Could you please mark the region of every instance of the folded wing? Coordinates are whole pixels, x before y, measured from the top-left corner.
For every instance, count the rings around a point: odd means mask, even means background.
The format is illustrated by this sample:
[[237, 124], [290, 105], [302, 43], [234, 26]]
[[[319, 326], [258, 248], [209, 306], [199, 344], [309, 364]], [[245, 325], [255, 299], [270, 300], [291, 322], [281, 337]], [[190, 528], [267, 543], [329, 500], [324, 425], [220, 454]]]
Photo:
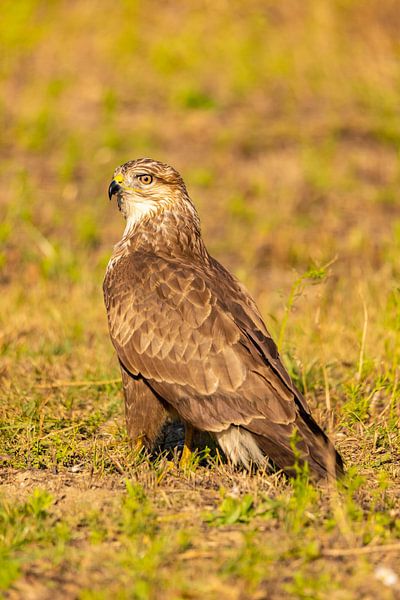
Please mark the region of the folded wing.
[[295, 388], [279, 357], [276, 346], [268, 333], [254, 302], [243, 287], [218, 263], [212, 259], [206, 264], [189, 263], [145, 253], [134, 253], [121, 258], [105, 278], [104, 289], [111, 337], [122, 365], [133, 375], [141, 375], [157, 394], [177, 411], [181, 418], [199, 429], [217, 434], [235, 425], [250, 432], [261, 450], [283, 468], [289, 468], [295, 461], [290, 439], [295, 429], [299, 432], [299, 448], [314, 470], [322, 474], [326, 471], [332, 453], [340, 471], [340, 459], [327, 438], [312, 418], [303, 397]]

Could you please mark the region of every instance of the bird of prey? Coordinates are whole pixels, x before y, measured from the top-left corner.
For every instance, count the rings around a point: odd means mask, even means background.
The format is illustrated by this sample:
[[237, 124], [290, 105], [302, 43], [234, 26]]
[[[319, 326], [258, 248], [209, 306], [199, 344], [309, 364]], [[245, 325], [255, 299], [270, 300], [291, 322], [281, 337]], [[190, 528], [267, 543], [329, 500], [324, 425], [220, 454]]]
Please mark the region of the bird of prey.
[[117, 243], [107, 268], [103, 285], [110, 335], [120, 363], [124, 389], [128, 434], [136, 443], [151, 447], [168, 414], [178, 416], [185, 425], [185, 443], [182, 461], [187, 460], [191, 450], [193, 430], [211, 433], [231, 463], [249, 468], [264, 464], [268, 458], [290, 475], [296, 461], [308, 462], [310, 470], [318, 476], [337, 475], [343, 471], [342, 459], [311, 415], [305, 399], [294, 385], [281, 361], [275, 344], [267, 330], [256, 304], [243, 285], [208, 252], [201, 236], [199, 218], [180, 174], [169, 165], [147, 158], [126, 162], [116, 169], [109, 190], [109, 198], [116, 196], [118, 206], [127, 222], [121, 241]]

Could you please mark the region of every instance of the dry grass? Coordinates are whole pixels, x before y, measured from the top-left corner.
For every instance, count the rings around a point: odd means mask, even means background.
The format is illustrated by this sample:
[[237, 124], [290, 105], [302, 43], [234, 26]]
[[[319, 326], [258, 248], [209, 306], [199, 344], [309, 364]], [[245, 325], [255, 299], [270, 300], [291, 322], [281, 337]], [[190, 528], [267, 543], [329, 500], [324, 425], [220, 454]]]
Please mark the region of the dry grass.
[[[0, 450], [2, 489], [0, 512], [0, 588], [8, 598], [152, 599], [393, 598], [400, 593], [400, 567], [399, 438], [400, 214], [398, 192], [400, 180], [399, 47], [400, 14], [395, 0], [276, 2], [133, 3], [8, 0], [2, 3], [0, 73], [2, 84], [0, 158], [1, 199], [0, 204]], [[308, 485], [306, 473], [290, 484], [280, 477], [233, 472], [214, 457], [184, 474], [162, 457], [155, 460], [133, 455], [126, 438], [117, 364], [108, 338], [101, 286], [105, 265], [124, 224], [105, 196], [114, 166], [144, 154], [171, 163], [182, 173], [202, 218], [204, 236], [211, 252], [240, 277], [256, 298], [297, 384], [304, 390], [319, 421], [331, 432], [349, 467], [346, 489], [319, 489]]]

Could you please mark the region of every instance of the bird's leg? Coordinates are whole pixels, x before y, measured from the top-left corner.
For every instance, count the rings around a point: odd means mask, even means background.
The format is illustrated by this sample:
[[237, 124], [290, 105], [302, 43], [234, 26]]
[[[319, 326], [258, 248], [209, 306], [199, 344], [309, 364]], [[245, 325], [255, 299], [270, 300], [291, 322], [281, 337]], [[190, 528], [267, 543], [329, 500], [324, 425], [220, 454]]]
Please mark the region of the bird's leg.
[[183, 469], [188, 467], [190, 463], [192, 455], [193, 428], [189, 423], [185, 423], [185, 435], [184, 446], [182, 454], [180, 461], [179, 466]]

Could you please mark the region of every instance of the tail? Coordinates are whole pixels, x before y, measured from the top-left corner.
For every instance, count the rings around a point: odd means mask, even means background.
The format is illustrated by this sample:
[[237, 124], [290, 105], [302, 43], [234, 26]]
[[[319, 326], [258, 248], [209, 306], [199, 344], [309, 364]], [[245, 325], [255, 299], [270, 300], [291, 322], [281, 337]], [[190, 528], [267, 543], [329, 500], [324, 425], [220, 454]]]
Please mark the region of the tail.
[[344, 467], [342, 458], [332, 443], [310, 414], [301, 405], [294, 426], [283, 425], [259, 420], [251, 422], [246, 428], [252, 435], [263, 454], [267, 456], [280, 468], [290, 475], [294, 475], [296, 471], [294, 467], [296, 462], [301, 464], [308, 463], [311, 472], [319, 478], [340, 477], [344, 474]]

